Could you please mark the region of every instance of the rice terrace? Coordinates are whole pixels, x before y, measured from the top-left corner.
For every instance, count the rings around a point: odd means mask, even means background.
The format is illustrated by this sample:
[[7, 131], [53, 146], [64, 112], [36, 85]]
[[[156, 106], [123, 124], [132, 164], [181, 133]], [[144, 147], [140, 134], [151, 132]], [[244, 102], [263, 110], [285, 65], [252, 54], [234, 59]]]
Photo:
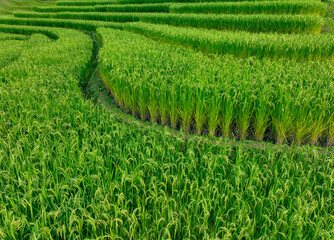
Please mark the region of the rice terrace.
[[222, 239], [334, 239], [334, 0], [57, 0], [0, 0], [0, 240], [27, 239]]

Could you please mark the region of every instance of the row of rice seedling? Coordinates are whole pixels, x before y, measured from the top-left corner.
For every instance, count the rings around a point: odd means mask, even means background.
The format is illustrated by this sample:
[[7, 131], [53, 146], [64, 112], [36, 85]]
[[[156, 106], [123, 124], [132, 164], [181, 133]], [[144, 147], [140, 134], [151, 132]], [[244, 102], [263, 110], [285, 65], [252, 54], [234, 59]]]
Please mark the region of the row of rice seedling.
[[113, 28], [120, 29], [124, 28], [122, 23], [111, 22], [99, 21], [77, 20], [56, 19], [34, 18], [14, 18], [10, 16], [2, 16], [4, 17], [0, 17], [0, 23], [2, 24], [17, 25], [40, 26], [54, 27], [71, 28], [76, 29], [93, 32], [99, 27], [108, 27]]
[[154, 13], [93, 13], [89, 12], [81, 13], [74, 13], [70, 12], [62, 13], [44, 13], [22, 12], [17, 12], [13, 15], [17, 17], [34, 18], [47, 18], [70, 19], [93, 20], [103, 21], [126, 22], [142, 21], [151, 23], [190, 27], [215, 29], [220, 30], [244, 31], [253, 32], [267, 32], [290, 33], [306, 33], [315, 34], [320, 32], [324, 22], [323, 18], [319, 16], [303, 15], [222, 15], [184, 14]]
[[321, 0], [116, 0], [102, 0], [104, 1], [98, 0], [94, 0], [90, 1], [57, 1], [57, 5], [60, 6], [87, 6], [102, 5], [123, 4], [137, 4], [158, 3], [187, 3], [208, 2], [253, 2], [270, 1], [277, 2], [281, 1], [300, 2], [302, 1], [307, 2], [321, 2]]
[[320, 2], [323, 0], [117, 0], [117, 3], [121, 4], [140, 3], [160, 3], [167, 2], [182, 3], [186, 3], [207, 2], [252, 2], [271, 1], [292, 1], [297, 2], [301, 1], [316, 2]]
[[251, 239], [307, 238], [312, 235], [316, 238], [330, 239], [332, 235], [334, 210], [333, 205], [333, 171], [334, 163], [332, 155], [321, 154], [314, 148], [283, 152], [276, 148], [263, 149], [199, 142], [174, 136], [158, 128], [145, 128], [136, 123], [129, 123], [88, 99], [84, 98], [80, 86], [86, 79], [87, 66], [92, 55], [92, 44], [89, 37], [78, 31], [7, 26], [2, 28], [14, 32], [52, 31], [59, 39], [24, 50], [15, 63], [0, 70], [0, 239], [170, 239], [219, 239], [228, 236], [232, 239], [242, 238]]
[[169, 8], [170, 4], [163, 3], [161, 4], [137, 4], [115, 5], [106, 5], [84, 6], [62, 6], [42, 7], [34, 7], [33, 10], [39, 12], [169, 12]]
[[77, 12], [53, 13], [46, 13], [24, 12], [15, 12], [14, 15], [15, 17], [34, 18], [45, 18], [64, 19], [68, 19], [89, 20], [87, 21], [93, 20], [102, 21], [123, 22], [130, 22], [139, 21], [139, 16], [142, 14], [138, 13], [104, 13], [86, 12], [80, 13], [82, 12], [76, 13]]
[[89, 1], [90, 0], [86, 1], [57, 1], [56, 4], [58, 6], [88, 6], [105, 5], [109, 5], [118, 4], [118, 2], [114, 0], [95, 0]]
[[0, 41], [11, 40], [26, 40], [28, 37], [29, 36], [17, 34], [4, 33], [0, 33]]
[[267, 32], [288, 33], [292, 34], [297, 33], [306, 33], [315, 34], [320, 33], [324, 22], [322, 18], [318, 16], [298, 15], [261, 15], [263, 14], [255, 15], [219, 15], [211, 14], [213, 15], [189, 14], [152, 14], [154, 13], [140, 16], [140, 21], [151, 22], [151, 23], [190, 27], [214, 29], [220, 30], [243, 31], [258, 33], [259, 32]]
[[[53, 32], [55, 31], [50, 31], [49, 29], [32, 27], [23, 27], [18, 24], [19, 25], [15, 25], [15, 24], [12, 26], [5, 23], [1, 22], [0, 27], [0, 32], [7, 33], [17, 34], [24, 35], [41, 34], [46, 36], [54, 40], [58, 39], [58, 35]], [[2, 18], [5, 19], [7, 18]]]
[[180, 125], [184, 131], [193, 131], [200, 135], [203, 131], [213, 136], [222, 135], [225, 139], [233, 135], [244, 141], [249, 137], [261, 142], [263, 138], [274, 139], [280, 144], [286, 141], [299, 145], [303, 143], [317, 144], [320, 138], [323, 145], [325, 140], [328, 145], [332, 145], [334, 140], [333, 132], [334, 88], [333, 80], [334, 68], [333, 64], [315, 62], [309, 63], [303, 63], [291, 61], [262, 61], [252, 58], [238, 59], [231, 57], [208, 57], [190, 50], [155, 42], [139, 35], [114, 30], [100, 29], [98, 31], [104, 41], [104, 47], [100, 54], [100, 68], [105, 84], [113, 95], [119, 106], [144, 120], [150, 119], [151, 122], [156, 122], [176, 128]]
[[147, 37], [157, 40], [170, 43], [188, 46], [205, 53], [222, 54], [229, 54], [243, 58], [244, 57], [255, 56], [258, 58], [282, 59], [280, 58], [302, 61], [327, 60], [334, 61], [334, 36], [330, 35], [313, 35], [311, 36], [305, 35], [271, 34], [267, 33], [253, 34], [245, 32], [228, 32], [190, 28], [185, 28], [163, 25], [158, 25], [146, 23], [129, 23], [123, 24], [123, 28], [129, 31], [141, 34]]
[[190, 28], [185, 28], [163, 25], [158, 25], [146, 23], [120, 23], [100, 21], [72, 20], [61, 19], [27, 18], [0, 17], [0, 23], [5, 24], [15, 24], [39, 26], [61, 27], [78, 29], [88, 31], [94, 31], [99, 27], [106, 27], [125, 30], [141, 34], [147, 37], [157, 40], [191, 47], [202, 52], [222, 55], [229, 54], [243, 58], [243, 57], [256, 56], [257, 58], [286, 59], [301, 61], [327, 60], [334, 61], [334, 42], [333, 35], [295, 35], [269, 34], [252, 34], [245, 32], [227, 32]]
[[38, 12], [162, 12], [185, 13], [193, 13], [236, 14], [257, 14], [261, 13], [274, 14], [306, 14], [325, 15], [326, 11], [326, 4], [318, 2], [306, 2], [284, 1], [282, 2], [268, 1], [262, 2], [224, 2], [202, 3], [174, 4], [170, 3], [152, 4], [134, 4], [112, 5], [75, 6], [62, 6], [40, 7], [34, 7], [33, 9]]
[[219, 2], [199, 3], [177, 4], [173, 4], [169, 7], [170, 12], [177, 13], [203, 13], [226, 14], [257, 14], [261, 13], [272, 14], [317, 14], [323, 16], [326, 14], [326, 10], [327, 4], [319, 2], [289, 1], [265, 1], [263, 2]]

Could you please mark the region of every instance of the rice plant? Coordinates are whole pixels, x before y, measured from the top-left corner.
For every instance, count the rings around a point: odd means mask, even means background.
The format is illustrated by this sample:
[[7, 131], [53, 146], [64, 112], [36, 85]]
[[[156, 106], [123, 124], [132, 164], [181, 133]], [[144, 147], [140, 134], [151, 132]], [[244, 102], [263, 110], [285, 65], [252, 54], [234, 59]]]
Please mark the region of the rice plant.
[[224, 137], [237, 136], [242, 140], [250, 138], [262, 141], [266, 131], [271, 132], [277, 143], [281, 144], [293, 141], [297, 146], [306, 143], [317, 145], [319, 138], [325, 137], [329, 143], [331, 138], [326, 132], [331, 115], [333, 100], [333, 85], [331, 80], [334, 69], [332, 63], [322, 62], [304, 63], [293, 61], [280, 61], [260, 60], [253, 58], [240, 59], [226, 56], [221, 58], [216, 56], [208, 56], [183, 48], [153, 41], [139, 35], [124, 32], [117, 30], [99, 29], [98, 33], [103, 37], [104, 47], [101, 52], [101, 70], [106, 86], [115, 86], [117, 90], [109, 89], [116, 92], [116, 100], [120, 98], [124, 101], [130, 101], [128, 87], [132, 88], [131, 93], [137, 96], [136, 89], [144, 88], [148, 92], [147, 103], [151, 122], [157, 122], [159, 114], [163, 113], [162, 122], [166, 125], [169, 114], [172, 128], [177, 128], [179, 121], [183, 130], [188, 132], [195, 131], [201, 134], [205, 127], [209, 135], [214, 136], [218, 133]]
[[161, 3], [163, 4], [136, 4], [114, 5], [106, 5], [84, 6], [58, 6], [38, 7], [34, 7], [33, 10], [37, 12], [169, 12], [169, 4]]
[[184, 46], [188, 46], [205, 53], [224, 54], [230, 54], [236, 56], [243, 57], [255, 56], [259, 58], [264, 58], [279, 59], [284, 58], [292, 60], [304, 61], [325, 60], [334, 60], [334, 39], [333, 35], [321, 35], [313, 36], [301, 35], [265, 34], [253, 34], [245, 32], [223, 32], [219, 31], [190, 28], [185, 28], [163, 25], [158, 25], [146, 23], [129, 23], [123, 25], [123, 29], [144, 35], [153, 39]]
[[[334, 177], [334, 128], [333, 37], [322, 35], [257, 34], [176, 27], [146, 23], [121, 23], [138, 17], [135, 13], [120, 17], [118, 22], [110, 22], [102, 13], [99, 21], [89, 20], [88, 8], [103, 11], [149, 11], [148, 5], [167, 2], [165, 0], [86, 0], [82, 1], [59, 1], [57, 5], [83, 6], [76, 9], [84, 10], [82, 19], [65, 19], [35, 18], [35, 13], [24, 13], [0, 18], [0, 239], [332, 239], [334, 235], [333, 181]], [[164, 20], [159, 19], [165, 14], [141, 14], [151, 21], [180, 21], [195, 21], [196, 19], [170, 15]], [[261, 1], [228, 1], [234, 4], [264, 5]], [[311, 1], [288, 0], [290, 6], [310, 5]], [[254, 140], [301, 145], [297, 147], [250, 141]], [[195, 2], [199, 0], [168, 0], [174, 3]], [[113, 98], [110, 102], [104, 86], [108, 89]], [[285, 1], [270, 1], [269, 5], [273, 3], [285, 5]], [[319, 19], [298, 16], [292, 19]], [[168, 128], [183, 129], [178, 133]], [[148, 123], [142, 121], [162, 124], [164, 127]], [[301, 146], [306, 144], [322, 147]]]
[[183, 14], [161, 13], [106, 13], [84, 12], [67, 12], [45, 13], [23, 12], [15, 12], [13, 16], [28, 18], [45, 18], [68, 19], [94, 20], [101, 21], [124, 22], [136, 22], [140, 21], [158, 24], [165, 24], [177, 26], [202, 28], [211, 29], [237, 31], [244, 31], [256, 33], [263, 32], [270, 32], [295, 34], [299, 33], [316, 34], [320, 33], [324, 22], [323, 18], [319, 16], [305, 15], [265, 15], [261, 14], [247, 15], [227, 15], [205, 14]]
[[311, 14], [324, 16], [326, 12], [326, 4], [320, 2], [314, 1], [307, 1], [309, 2], [301, 1], [242, 1], [238, 2], [223, 2], [195, 3], [173, 4], [169, 7], [171, 13], [194, 13], [235, 14], [300, 14]]
[[[81, 1], [76, 0], [70, 1], [57, 1], [56, 5], [61, 6], [89, 6], [100, 5], [121, 4], [137, 4], [158, 3], [166, 3], [164, 2], [171, 3], [169, 2], [178, 3], [187, 3], [208, 2], [251, 2], [272, 1], [278, 1], [276, 0], [90, 0], [92, 1], [84, 0], [79, 0]], [[304, 0], [278, 0], [281, 1], [288, 1], [293, 2], [306, 1]], [[307, 2], [321, 2], [321, 0], [310, 0]]]
[[82, 30], [87, 31], [95, 31], [97, 28], [102, 27], [109, 27], [118, 29], [122, 29], [123, 28], [122, 23], [112, 22], [98, 21], [76, 20], [54, 19], [40, 19], [24, 18], [20, 18], [6, 17], [8, 16], [2, 17], [0, 16], [0, 24], [15, 25], [40, 26], [55, 27], [69, 28]]

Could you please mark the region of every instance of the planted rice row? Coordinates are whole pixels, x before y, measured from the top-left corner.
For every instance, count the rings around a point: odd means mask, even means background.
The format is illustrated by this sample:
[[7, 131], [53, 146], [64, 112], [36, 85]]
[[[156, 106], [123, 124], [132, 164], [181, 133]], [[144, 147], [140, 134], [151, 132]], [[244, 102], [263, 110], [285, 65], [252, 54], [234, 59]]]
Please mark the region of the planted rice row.
[[[8, 23], [2, 22], [0, 20], [0, 32], [7, 33], [18, 34], [23, 35], [42, 34], [54, 40], [58, 39], [58, 35], [53, 32], [55, 31], [50, 31], [50, 29], [41, 28], [31, 27], [23, 27], [19, 25], [21, 24], [14, 24], [14, 26], [8, 25], [6, 24]], [[1, 19], [6, 19], [6, 17], [2, 18], [0, 18]]]
[[204, 53], [225, 54], [229, 54], [243, 58], [244, 57], [255, 56], [259, 58], [281, 59], [282, 58], [301, 61], [328, 60], [334, 61], [334, 36], [330, 35], [313, 35], [315, 36], [301, 35], [275, 34], [265, 33], [254, 34], [245, 32], [233, 32], [210, 30], [190, 28], [185, 28], [163, 25], [158, 25], [146, 23], [128, 23], [123, 25], [123, 28], [129, 31], [137, 33], [156, 40], [191, 47]]
[[102, 5], [123, 4], [137, 4], [158, 3], [188, 3], [209, 2], [255, 2], [270, 1], [277, 2], [281, 1], [300, 2], [321, 2], [321, 0], [114, 0], [106, 0], [100, 1], [102, 0], [96, 0], [88, 1], [82, 0], [84, 1], [57, 1], [57, 5], [60, 6], [87, 6]]
[[312, 14], [325, 15], [326, 11], [326, 4], [315, 2], [306, 2], [286, 1], [282, 2], [268, 1], [262, 2], [224, 2], [202, 3], [174, 4], [170, 3], [152, 4], [135, 4], [113, 5], [78, 6], [69, 6], [35, 7], [33, 9], [38, 12], [162, 12], [185, 13], [194, 13], [235, 14], [257, 14], [261, 13], [272, 14]]
[[332, 146], [334, 142], [334, 93], [334, 84], [332, 80], [334, 69], [332, 64], [315, 62], [309, 63], [302, 63], [291, 61], [280, 61], [274, 62], [252, 58], [238, 59], [226, 56], [222, 58], [213, 56], [208, 57], [191, 50], [152, 41], [142, 36], [115, 30], [99, 29], [98, 32], [103, 40], [104, 46], [100, 53], [100, 70], [106, 86], [111, 92], [119, 106], [144, 120], [150, 119], [152, 123], [159, 122], [163, 125], [169, 125], [174, 128], [181, 126], [184, 131], [190, 131], [198, 134], [207, 133], [212, 136], [218, 135], [226, 138], [234, 136], [242, 140], [250, 138], [258, 141], [274, 139], [279, 144], [288, 141], [298, 145], [306, 143], [314, 145], [320, 140]]
[[0, 33], [0, 39], [1, 41], [8, 40], [24, 40], [28, 39], [28, 36], [24, 35], [16, 34], [4, 33]]
[[300, 33], [315, 34], [320, 33], [324, 22], [322, 18], [318, 16], [298, 15], [261, 15], [263, 14], [255, 15], [220, 15], [182, 14], [151, 14], [140, 16], [139, 21], [148, 22], [158, 24], [166, 24], [176, 26], [192, 27], [222, 30], [241, 31], [246, 31], [255, 33], [264, 32], [271, 32], [295, 34]]
[[323, 16], [326, 14], [326, 4], [319, 2], [315, 2], [282, 1], [265, 1], [263, 2], [219, 2], [199, 3], [177, 4], [172, 4], [169, 9], [171, 13], [194, 13], [235, 14], [257, 14], [261, 13], [270, 14], [317, 14]]
[[13, 14], [15, 17], [36, 18], [47, 18], [70, 19], [92, 20], [120, 22], [131, 22], [140, 21], [161, 24], [167, 24], [176, 26], [180, 26], [224, 30], [256, 32], [267, 32], [288, 33], [292, 34], [297, 33], [301, 33], [316, 34], [320, 32], [324, 21], [322, 17], [318, 16], [304, 15], [222, 15], [184, 14], [152, 13], [43, 13], [21, 12], [17, 12]]
[[78, 20], [62, 19], [56, 19], [34, 18], [16, 18], [5, 16], [1, 17], [0, 18], [0, 24], [16, 25], [39, 26], [55, 27], [70, 28], [88, 31], [94, 32], [97, 28], [102, 27], [108, 27], [113, 28], [120, 29], [124, 28], [122, 23], [113, 22], [99, 21]]
[[170, 4], [167, 4], [163, 3], [161, 4], [139, 4], [117, 5], [107, 5], [85, 6], [65, 6], [39, 7], [35, 7], [32, 9], [38, 12], [169, 12], [169, 8]]
[[286, 59], [301, 61], [327, 60], [334, 61], [334, 36], [330, 35], [319, 35], [311, 36], [303, 35], [263, 34], [252, 34], [245, 32], [226, 32], [211, 30], [188, 28], [183, 28], [164, 25], [158, 25], [146, 23], [122, 23], [99, 21], [76, 20], [33, 18], [23, 18], [1, 17], [0, 23], [5, 24], [16, 24], [38, 26], [63, 27], [78, 29], [88, 31], [94, 31], [99, 27], [106, 27], [125, 30], [141, 34], [147, 37], [157, 40], [190, 47], [205, 53], [212, 53], [220, 55], [229, 54], [242, 58], [252, 56], [256, 56], [257, 58]]

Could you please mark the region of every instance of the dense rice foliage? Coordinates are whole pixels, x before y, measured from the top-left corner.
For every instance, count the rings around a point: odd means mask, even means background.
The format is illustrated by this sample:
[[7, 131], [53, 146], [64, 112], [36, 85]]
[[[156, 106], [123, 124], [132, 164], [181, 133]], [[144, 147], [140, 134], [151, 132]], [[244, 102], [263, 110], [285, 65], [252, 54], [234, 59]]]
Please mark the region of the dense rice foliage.
[[231, 54], [240, 57], [255, 56], [258, 58], [264, 58], [279, 59], [283, 58], [302, 61], [309, 60], [334, 60], [334, 36], [328, 35], [318, 35], [314, 36], [302, 35], [295, 36], [279, 34], [253, 34], [245, 32], [223, 32], [219, 31], [190, 28], [182, 28], [164, 25], [158, 25], [143, 23], [130, 23], [121, 25], [126, 30], [144, 35], [153, 39], [181, 45], [188, 46], [205, 53], [224, 54]]
[[257, 14], [261, 13], [274, 14], [312, 14], [325, 15], [326, 11], [326, 4], [315, 2], [305, 2], [285, 1], [281, 2], [277, 1], [269, 1], [267, 2], [223, 2], [184, 4], [161, 3], [149, 4], [138, 4], [106, 5], [80, 6], [62, 6], [40, 7], [35, 7], [34, 10], [38, 12], [163, 12], [186, 13], [213, 13], [220, 14], [224, 13], [235, 14]]
[[165, 3], [165, 2], [169, 3], [173, 2], [174, 3], [178, 3], [187, 2], [185, 3], [198, 2], [249, 2], [274, 1], [284, 1], [297, 2], [301, 1], [316, 2], [321, 2], [321, 0], [91, 0], [93, 1], [85, 0], [76, 1], [78, 0], [71, 1], [73, 0], [69, 1], [57, 1], [57, 5], [60, 6], [87, 6], [100, 5], [121, 4], [137, 4], [158, 3]]
[[230, 54], [241, 57], [254, 56], [261, 58], [281, 59], [283, 58], [301, 61], [324, 60], [334, 61], [334, 36], [330, 35], [318, 35], [314, 36], [300, 35], [294, 36], [278, 34], [252, 34], [245, 32], [220, 32], [212, 30], [182, 28], [164, 25], [157, 25], [146, 23], [121, 23], [98, 21], [55, 19], [17, 18], [7, 17], [0, 17], [0, 23], [11, 24], [17, 24], [39, 26], [65, 27], [79, 29], [89, 31], [94, 31], [99, 27], [106, 27], [119, 29], [123, 29], [141, 34], [154, 39], [191, 47], [206, 53], [225, 54]]
[[43, 13], [17, 12], [13, 15], [17, 17], [32, 18], [47, 18], [70, 19], [92, 20], [120, 22], [128, 22], [141, 21], [159, 24], [167, 24], [177, 26], [193, 27], [236, 31], [238, 30], [258, 33], [259, 32], [296, 33], [320, 33], [324, 21], [320, 16], [304, 15], [234, 15], [184, 14], [154, 13], [94, 13], [90, 12], [80, 13], [75, 12], [55, 13]]
[[[330, 238], [333, 233], [333, 157], [309, 153], [281, 152], [277, 150], [263, 150], [241, 147], [216, 146], [170, 136], [167, 132], [139, 127], [135, 124], [127, 124], [81, 96], [80, 81], [86, 74], [92, 46], [88, 37], [78, 32], [66, 30], [53, 30], [59, 39], [52, 42], [43, 42], [22, 52], [22, 56], [13, 64], [0, 71], [0, 119], [4, 124], [0, 125], [0, 207], [0, 235], [5, 239], [53, 238], [60, 239], [86, 238], [161, 239], [174, 238], [205, 239], [242, 237], [246, 239], [262, 238]], [[18, 28], [13, 28], [11, 32], [17, 32]]]
[[128, 5], [106, 5], [86, 6], [82, 6], [76, 7], [78, 6], [70, 7], [64, 6], [42, 7], [35, 7], [34, 10], [38, 12], [169, 12], [169, 5], [171, 4], [130, 4]]
[[304, 64], [291, 61], [261, 61], [251, 58], [241, 60], [228, 57], [221, 58], [213, 57], [209, 58], [198, 53], [165, 44], [160, 44], [140, 36], [113, 30], [102, 29], [98, 31], [102, 35], [104, 46], [100, 58], [101, 71], [104, 76], [106, 86], [110, 89], [118, 104], [135, 115], [139, 114], [142, 120], [146, 120], [149, 116], [152, 123], [160, 120], [163, 125], [170, 124], [175, 129], [180, 120], [183, 130], [190, 132], [193, 120], [196, 125], [196, 131], [199, 135], [205, 127], [210, 135], [216, 135], [218, 130], [225, 138], [230, 136], [232, 128], [236, 128], [235, 132], [243, 141], [253, 131], [255, 139], [261, 141], [266, 131], [273, 132], [278, 144], [290, 137], [298, 146], [306, 140], [314, 145], [322, 135], [327, 135], [329, 144], [333, 143], [332, 128], [329, 123], [333, 121], [334, 100], [333, 65], [318, 62]]
[[260, 13], [273, 14], [314, 14], [325, 15], [326, 11], [326, 4], [310, 1], [311, 2], [295, 1], [271, 1], [249, 2], [217, 2], [205, 3], [183, 4], [175, 4], [170, 6], [170, 12], [179, 13], [213, 13], [220, 14], [224, 13], [233, 14], [256, 14]]
[[20, 54], [20, 52], [22, 48], [23, 42], [19, 40], [13, 40], [3, 39], [1, 35], [3, 34], [0, 34], [1, 47], [0, 52], [0, 68], [1, 68], [7, 65], [12, 61], [16, 59]]
[[[90, 18], [70, 19], [37, 18], [35, 13], [25, 13], [0, 19], [0, 239], [251, 239], [332, 239], [334, 235], [334, 147], [325, 147], [334, 145], [334, 130], [333, 35], [326, 25], [327, 36], [321, 35], [233, 32], [158, 25], [152, 23], [176, 21], [177, 25], [201, 27], [205, 24], [222, 24], [218, 22], [195, 23], [199, 20], [213, 19], [214, 14], [184, 14], [188, 17], [174, 17], [182, 14], [114, 14], [123, 18], [120, 23], [105, 19], [95, 20]], [[78, 10], [84, 16], [108, 15], [99, 12], [113, 11], [142, 12], [169, 10], [169, 6], [184, 2], [200, 2], [196, 0], [129, 0], [109, 1], [58, 1], [58, 7], [39, 7], [34, 10], [57, 12], [62, 9], [71, 15]], [[253, 4], [248, 13], [265, 13], [264, 8], [256, 10], [254, 6], [279, 4], [284, 5], [285, 1], [252, 1], [221, 0], [216, 4], [237, 6]], [[302, 10], [291, 6], [308, 6], [315, 2], [314, 9], [303, 10], [303, 14], [321, 14], [315, 6], [320, 6], [320, 0], [309, 1], [289, 0], [290, 6], [283, 11], [294, 14]], [[277, 24], [288, 26], [284, 32], [293, 34], [291, 22], [283, 23], [286, 19], [316, 19], [323, 23], [321, 16], [282, 16]], [[293, 146], [237, 140], [250, 139], [283, 142], [294, 145], [315, 144], [323, 147]], [[131, 117], [127, 113], [167, 126], [146, 123]], [[113, 102], [109, 99], [99, 75], [114, 96]], [[208, 137], [185, 133], [184, 129], [192, 133], [213, 135]], [[104, 45], [98, 57], [99, 45], [96, 36]], [[51, 27], [82, 29], [86, 34], [78, 31]], [[112, 102], [117, 103], [126, 113], [121, 112]], [[258, 21], [272, 17], [263, 15]], [[175, 132], [170, 126], [184, 130]], [[258, 14], [246, 19], [257, 19]], [[144, 15], [146, 20], [136, 18]], [[310, 33], [319, 33], [313, 29]]]
[[109, 27], [118, 29], [122, 29], [123, 27], [122, 23], [109, 22], [101, 21], [76, 20], [56, 19], [51, 19], [23, 18], [17, 18], [9, 17], [5, 16], [7, 17], [0, 17], [0, 23], [2, 24], [19, 25], [42, 26], [56, 27], [60, 27], [78, 29], [86, 31], [94, 31], [99, 27]]
[[[15, 34], [5, 33], [1, 33], [0, 31], [0, 39], [1, 41], [6, 40], [26, 40], [28, 37], [25, 35]], [[14, 44], [15, 46], [15, 43]]]

